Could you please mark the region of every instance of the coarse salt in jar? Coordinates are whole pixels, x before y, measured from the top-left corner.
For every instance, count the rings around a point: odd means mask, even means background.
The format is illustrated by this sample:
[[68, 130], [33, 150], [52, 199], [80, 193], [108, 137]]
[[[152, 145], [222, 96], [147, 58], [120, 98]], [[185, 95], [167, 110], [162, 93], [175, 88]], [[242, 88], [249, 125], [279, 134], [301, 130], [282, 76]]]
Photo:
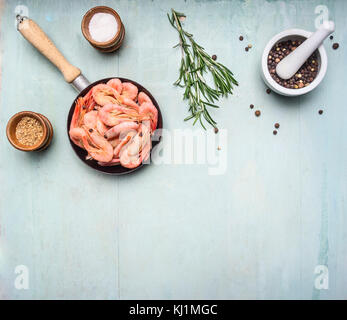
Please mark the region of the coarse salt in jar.
[[92, 46], [100, 51], [105, 52], [111, 52], [117, 50], [121, 45], [123, 41], [125, 35], [125, 31], [124, 26], [117, 12], [111, 8], [104, 6], [98, 6], [89, 10], [83, 17], [81, 26], [83, 35]]

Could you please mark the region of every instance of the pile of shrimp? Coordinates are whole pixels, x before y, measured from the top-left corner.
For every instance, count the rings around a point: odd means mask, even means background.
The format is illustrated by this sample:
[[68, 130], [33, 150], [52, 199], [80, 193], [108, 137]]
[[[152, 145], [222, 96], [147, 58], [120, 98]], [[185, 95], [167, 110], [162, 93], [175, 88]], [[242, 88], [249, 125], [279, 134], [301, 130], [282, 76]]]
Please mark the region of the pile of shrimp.
[[135, 168], [148, 159], [152, 146], [151, 141], [151, 137], [157, 126], [158, 116], [158, 111], [148, 96], [143, 92], [138, 93], [138, 88], [130, 82], [122, 82], [116, 78], [110, 80], [105, 84], [100, 84], [96, 85], [83, 97], [77, 98], [70, 127], [69, 134], [72, 141], [79, 147], [84, 149], [88, 152], [87, 159], [93, 159], [97, 161], [99, 165], [104, 166], [120, 165], [129, 169]]

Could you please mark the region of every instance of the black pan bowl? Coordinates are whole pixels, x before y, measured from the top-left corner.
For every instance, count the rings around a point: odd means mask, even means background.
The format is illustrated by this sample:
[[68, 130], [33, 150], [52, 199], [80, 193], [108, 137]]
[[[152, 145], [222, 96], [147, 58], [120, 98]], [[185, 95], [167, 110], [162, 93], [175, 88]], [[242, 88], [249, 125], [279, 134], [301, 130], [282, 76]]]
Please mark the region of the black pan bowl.
[[[74, 144], [69, 135], [69, 130], [75, 106], [75, 101], [80, 97], [85, 96], [92, 87], [98, 84], [105, 83], [114, 78], [106, 78], [97, 81], [91, 84], [86, 88], [82, 91], [79, 94], [74, 101], [70, 109], [67, 121], [67, 132], [69, 139], [71, 145], [76, 154], [83, 163], [96, 170], [107, 174], [114, 175], [122, 175], [131, 173], [143, 167], [145, 165], [141, 163], [138, 167], [131, 169], [125, 168], [120, 165], [110, 166], [102, 166], [98, 165], [97, 161], [93, 160], [86, 160], [87, 151], [81, 148]], [[158, 120], [157, 129], [163, 129], [163, 124], [162, 115], [159, 106], [157, 102], [149, 91], [145, 88], [136, 82], [128, 79], [117, 77], [119, 79], [123, 82], [129, 82], [133, 84], [138, 88], [139, 92], [143, 91], [145, 93], [150, 97], [154, 105], [158, 111]], [[152, 148], [157, 145], [160, 141], [162, 137], [159, 136], [156, 141], [152, 141]]]

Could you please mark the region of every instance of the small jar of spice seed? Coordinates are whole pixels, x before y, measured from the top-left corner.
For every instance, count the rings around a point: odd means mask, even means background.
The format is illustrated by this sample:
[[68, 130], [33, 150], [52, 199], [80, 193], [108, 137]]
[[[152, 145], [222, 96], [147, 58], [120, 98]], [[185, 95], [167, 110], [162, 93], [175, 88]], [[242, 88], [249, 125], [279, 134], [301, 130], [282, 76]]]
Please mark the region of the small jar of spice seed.
[[8, 122], [6, 130], [7, 137], [12, 146], [19, 150], [28, 152], [29, 151], [41, 151], [47, 148], [51, 142], [53, 137], [53, 128], [50, 122], [46, 117], [41, 114], [29, 111], [24, 111], [18, 113], [11, 117], [11, 118]]

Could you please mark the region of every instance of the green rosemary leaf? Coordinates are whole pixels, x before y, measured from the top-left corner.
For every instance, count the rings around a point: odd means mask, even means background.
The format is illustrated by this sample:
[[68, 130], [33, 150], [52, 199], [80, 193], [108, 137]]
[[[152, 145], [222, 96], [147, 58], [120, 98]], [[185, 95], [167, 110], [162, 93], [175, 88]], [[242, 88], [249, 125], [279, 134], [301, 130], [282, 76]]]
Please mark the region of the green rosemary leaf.
[[187, 117], [183, 120], [186, 121], [187, 121], [195, 117], [193, 116], [195, 115], [191, 115]]
[[208, 119], [209, 119], [210, 122], [214, 124], [216, 124], [216, 123], [211, 117], [207, 109], [205, 107], [204, 112], [204, 116]]
[[201, 116], [201, 113], [197, 113], [195, 116], [195, 121], [194, 119], [193, 125], [195, 125], [195, 124]]
[[[201, 117], [199, 117], [199, 120], [202, 127], [206, 130], [206, 128], [203, 123], [201, 119]], [[209, 122], [209, 121], [208, 120], [208, 122]], [[210, 122], [210, 124], [211, 124], [211, 123]]]
[[208, 102], [204, 102], [204, 104], [214, 108], [220, 108], [220, 107], [214, 104]]
[[[180, 18], [186, 17], [184, 13], [176, 12], [173, 8], [171, 16], [167, 14], [170, 24], [178, 31], [180, 43], [174, 47], [180, 46], [182, 50], [182, 58], [179, 70], [179, 77], [173, 85], [185, 88], [183, 99], [188, 101], [190, 115], [184, 119], [184, 122], [194, 118], [193, 125], [199, 120], [202, 127], [206, 129], [202, 119], [216, 129], [216, 121], [212, 118], [207, 109], [208, 107], [219, 108], [214, 102], [219, 100], [219, 98], [223, 96], [227, 97], [229, 94], [233, 94], [233, 85], [239, 85], [235, 79], [232, 72], [228, 68], [222, 64], [213, 60], [211, 56], [207, 54], [204, 48], [195, 42], [193, 35], [182, 28]], [[213, 87], [207, 84], [204, 75], [210, 73], [212, 76]]]

